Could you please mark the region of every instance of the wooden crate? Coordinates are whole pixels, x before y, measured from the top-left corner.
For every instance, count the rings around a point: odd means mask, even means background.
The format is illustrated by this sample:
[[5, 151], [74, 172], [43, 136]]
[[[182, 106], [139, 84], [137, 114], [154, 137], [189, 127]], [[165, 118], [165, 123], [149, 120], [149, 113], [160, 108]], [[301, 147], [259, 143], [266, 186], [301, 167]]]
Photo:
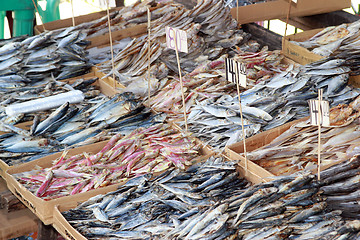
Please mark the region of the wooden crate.
[[[10, 168], [5, 173], [5, 180], [10, 191], [16, 196], [46, 225], [53, 223], [53, 211], [56, 205], [59, 205], [65, 203], [74, 208], [78, 202], [82, 202], [96, 195], [116, 190], [120, 186], [126, 182], [111, 185], [97, 189], [93, 189], [87, 192], [77, 194], [46, 201], [36, 196], [16, 180], [12, 175], [13, 174], [29, 171], [34, 169], [38, 166], [44, 168], [52, 167], [52, 161], [60, 157], [62, 153], [60, 152], [45, 157]], [[101, 142], [72, 149], [70, 149], [67, 155], [68, 157], [85, 152], [90, 153], [97, 153], [103, 148], [108, 141]], [[206, 149], [200, 148], [200, 157], [195, 160], [198, 162], [210, 156], [214, 153]], [[192, 162], [193, 164], [197, 162]]]
[[[240, 24], [244, 24], [253, 22], [269, 20], [274, 19], [279, 19], [286, 18], [289, 10], [289, 4], [288, 0], [277, 0], [275, 1], [271, 1], [249, 5], [231, 9], [231, 13], [234, 18], [237, 19]], [[351, 7], [351, 0], [298, 0], [297, 4], [292, 6], [290, 14], [291, 17], [306, 16], [318, 14], [331, 12]]]
[[[285, 124], [276, 128], [257, 134], [245, 140], [246, 148], [247, 152], [250, 152], [268, 144], [274, 139], [290, 128], [292, 125], [305, 120], [304, 119], [300, 119]], [[245, 170], [245, 158], [241, 155], [244, 151], [244, 145], [243, 141], [236, 143], [231, 145], [225, 148], [225, 153], [230, 159], [239, 160], [239, 165]], [[253, 172], [256, 176], [257, 181], [267, 182], [273, 180], [275, 175], [253, 162], [248, 160], [247, 163], [247, 167], [249, 171]]]
[[[74, 228], [71, 225], [65, 218], [62, 214], [62, 212], [67, 211], [77, 206], [68, 203], [63, 203], [55, 206], [53, 212], [53, 222], [54, 220], [53, 226], [65, 239], [70, 240], [86, 240], [87, 238], [85, 237]], [[260, 182], [258, 181], [257, 180], [257, 176], [253, 175], [254, 174], [252, 171], [248, 171], [246, 175], [241, 173], [245, 170], [240, 166], [236, 169], [240, 172], [240, 176], [243, 176], [249, 181], [256, 184]], [[223, 157], [227, 159], [227, 157], [221, 154], [218, 155]], [[208, 158], [211, 154], [206, 156], [204, 159]]]

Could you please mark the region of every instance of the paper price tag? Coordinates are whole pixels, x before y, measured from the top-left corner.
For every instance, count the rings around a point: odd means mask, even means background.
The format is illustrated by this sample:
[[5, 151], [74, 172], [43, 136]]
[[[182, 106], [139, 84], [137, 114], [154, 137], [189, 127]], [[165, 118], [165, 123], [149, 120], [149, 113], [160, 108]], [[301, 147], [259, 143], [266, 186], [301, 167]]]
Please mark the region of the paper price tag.
[[[309, 100], [310, 113], [310, 117], [311, 121], [310, 124], [316, 126], [320, 123], [321, 126], [328, 127], [330, 126], [329, 111], [329, 102], [327, 101], [321, 101], [320, 104], [320, 110], [319, 107], [319, 103], [318, 105], [319, 100]], [[320, 120], [319, 117], [319, 110], [320, 112]]]
[[247, 84], [246, 65], [243, 63], [238, 62], [232, 59], [227, 58], [225, 59], [226, 77], [227, 81], [231, 82], [235, 84], [239, 83], [239, 85], [245, 88]]
[[[175, 42], [177, 43], [177, 47], [178, 51], [188, 53], [187, 39], [187, 35], [186, 31], [181, 30], [176, 28], [168, 27], [168, 25], [165, 29], [166, 33], [166, 38], [167, 46], [168, 48], [176, 50], [175, 47]], [[176, 38], [176, 42], [175, 40]]]
[[107, 3], [109, 6], [109, 8], [116, 7], [116, 3], [115, 0], [98, 0], [98, 5], [100, 8], [104, 8], [106, 9], [107, 7]]

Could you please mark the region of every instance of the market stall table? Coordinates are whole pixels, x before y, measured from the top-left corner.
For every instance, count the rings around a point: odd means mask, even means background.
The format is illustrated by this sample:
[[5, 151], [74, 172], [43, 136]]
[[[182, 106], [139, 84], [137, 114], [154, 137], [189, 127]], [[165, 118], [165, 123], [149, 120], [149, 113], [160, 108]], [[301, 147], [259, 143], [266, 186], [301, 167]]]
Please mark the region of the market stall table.
[[[18, 237], [37, 231], [37, 217], [28, 209], [23, 209], [16, 211], [8, 213], [6, 209], [0, 209], [0, 220], [1, 224], [0, 229], [0, 239], [6, 239]], [[7, 189], [6, 184], [4, 180], [0, 178], [0, 192], [1, 192]]]

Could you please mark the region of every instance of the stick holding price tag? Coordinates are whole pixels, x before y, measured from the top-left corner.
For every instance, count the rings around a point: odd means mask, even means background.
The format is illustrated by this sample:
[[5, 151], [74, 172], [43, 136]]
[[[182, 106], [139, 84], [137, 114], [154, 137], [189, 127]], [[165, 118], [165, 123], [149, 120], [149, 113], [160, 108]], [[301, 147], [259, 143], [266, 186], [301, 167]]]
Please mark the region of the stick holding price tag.
[[74, 11], [73, 4], [73, 0], [69, 1], [71, 2], [72, 18], [72, 23], [74, 27], [75, 25]]
[[185, 126], [185, 130], [188, 131], [187, 118], [185, 100], [181, 70], [180, 65], [179, 55], [179, 51], [187, 53], [188, 52], [187, 41], [187, 35], [185, 31], [170, 27], [166, 27], [165, 29], [166, 33], [166, 37], [167, 47], [175, 50], [176, 54], [177, 61], [179, 73], [180, 83], [181, 87], [182, 99], [184, 115]]
[[246, 140], [243, 117], [241, 101], [240, 90], [240, 86], [246, 88], [247, 81], [246, 74], [246, 65], [243, 63], [238, 62], [234, 60], [226, 58], [225, 60], [226, 76], [226, 80], [230, 82], [235, 83], [237, 87], [237, 89], [239, 104], [240, 113], [242, 129], [243, 139], [244, 154], [245, 160], [245, 174], [247, 174], [248, 168], [247, 155], [246, 144]]
[[115, 71], [114, 58], [113, 47], [112, 38], [111, 25], [109, 11], [109, 0], [104, 0], [106, 1], [107, 17], [108, 21], [109, 35], [110, 45], [111, 53], [112, 69], [113, 75], [112, 73], [113, 79], [113, 87], [115, 90], [116, 86]]
[[148, 24], [147, 29], [148, 27], [148, 70], [147, 74], [148, 82], [148, 100], [150, 106], [151, 88], [150, 81], [150, 74], [151, 56], [151, 41], [150, 37], [151, 31], [151, 14], [149, 8], [147, 7]]
[[326, 101], [322, 101], [322, 96], [323, 92], [324, 91], [319, 89], [319, 99], [317, 100], [311, 100], [309, 101], [310, 111], [310, 124], [314, 126], [318, 126], [318, 180], [320, 180], [320, 176], [321, 156], [321, 126], [328, 127], [330, 126], [329, 111], [329, 103]]

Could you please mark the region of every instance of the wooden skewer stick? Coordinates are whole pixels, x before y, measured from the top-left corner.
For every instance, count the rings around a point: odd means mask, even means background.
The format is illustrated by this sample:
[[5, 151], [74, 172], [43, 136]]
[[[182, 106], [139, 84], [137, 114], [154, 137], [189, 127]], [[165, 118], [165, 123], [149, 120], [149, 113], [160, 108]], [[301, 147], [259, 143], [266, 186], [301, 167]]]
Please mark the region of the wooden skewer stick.
[[151, 14], [149, 9], [147, 6], [148, 23], [148, 69], [147, 73], [148, 83], [148, 98], [149, 106], [150, 106], [151, 88], [150, 76], [151, 54], [151, 41], [150, 37], [151, 33]]
[[242, 109], [240, 93], [240, 86], [239, 79], [240, 73], [237, 71], [239, 71], [238, 67], [235, 67], [236, 71], [237, 81], [236, 79], [237, 90], [239, 103], [239, 107], [241, 120], [242, 129], [243, 139], [244, 156], [245, 158], [245, 174], [247, 174], [248, 170], [247, 149], [246, 151], [246, 138], [244, 126], [243, 114]]
[[112, 73], [113, 81], [113, 87], [115, 90], [116, 86], [115, 72], [114, 59], [113, 47], [112, 40], [111, 26], [110, 22], [109, 7], [109, 0], [106, 0], [107, 8], [108, 27], [109, 29], [110, 46], [111, 51], [112, 69], [113, 75]]
[[284, 46], [285, 38], [287, 33], [287, 29], [290, 16], [292, 1], [293, 0], [289, 0], [289, 4], [287, 16], [286, 21], [285, 31], [282, 43], [283, 47]]
[[239, 19], [239, 0], [235, 1], [237, 2], [237, 7], [236, 12], [237, 18], [236, 20], [238, 23]]
[[182, 76], [181, 72], [179, 56], [177, 42], [177, 38], [176, 34], [174, 38], [175, 40], [175, 49], [177, 61], [179, 73], [180, 83], [181, 87], [182, 99], [184, 115], [185, 129], [186, 133], [188, 130], [187, 118], [186, 109], [185, 100], [183, 86]]
[[74, 27], [75, 25], [75, 21], [74, 14], [73, 1], [74, 0], [71, 0], [71, 4], [72, 14], [72, 23]]
[[320, 89], [318, 91], [319, 98], [318, 103], [318, 179], [320, 182], [320, 175], [321, 157], [321, 121], [320, 121], [322, 116], [321, 115], [321, 104], [323, 91], [324, 90]]
[[38, 10], [37, 5], [34, 0], [32, 0], [32, 1], [37, 13], [38, 13], [41, 23], [41, 24], [43, 28], [44, 33], [46, 31], [43, 20], [42, 21], [42, 16], [40, 14]]

